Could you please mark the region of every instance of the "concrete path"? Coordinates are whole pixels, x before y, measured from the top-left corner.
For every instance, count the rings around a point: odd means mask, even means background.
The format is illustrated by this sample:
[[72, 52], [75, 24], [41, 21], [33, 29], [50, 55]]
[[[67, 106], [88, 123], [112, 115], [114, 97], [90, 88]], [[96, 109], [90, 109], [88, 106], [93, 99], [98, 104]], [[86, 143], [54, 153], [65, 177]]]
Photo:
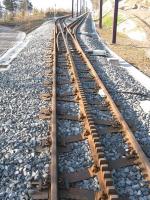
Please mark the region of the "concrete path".
[[4, 60], [8, 60], [5, 58], [9, 56], [9, 52], [14, 51], [15, 47], [19, 46], [17, 45], [23, 42], [25, 38], [26, 34], [23, 32], [19, 31], [15, 31], [15, 29], [3, 26], [0, 26], [0, 64], [1, 66], [3, 61], [4, 63]]
[[9, 49], [13, 47], [16, 43], [18, 40], [22, 40], [22, 34], [19, 32], [17, 31], [16, 33], [13, 29], [6, 27], [0, 26], [0, 57]]

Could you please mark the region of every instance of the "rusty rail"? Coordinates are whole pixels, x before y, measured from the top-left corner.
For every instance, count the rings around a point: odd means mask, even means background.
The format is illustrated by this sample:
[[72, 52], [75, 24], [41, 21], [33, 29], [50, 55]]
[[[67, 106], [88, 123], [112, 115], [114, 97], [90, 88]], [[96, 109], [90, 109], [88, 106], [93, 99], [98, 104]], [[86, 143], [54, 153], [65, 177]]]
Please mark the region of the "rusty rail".
[[[101, 192], [96, 194], [95, 199], [95, 200], [99, 200], [101, 198], [115, 200], [119, 199], [118, 195], [115, 188], [113, 184], [113, 182], [109, 168], [108, 163], [103, 152], [103, 149], [100, 143], [100, 139], [96, 130], [93, 119], [92, 119], [87, 101], [84, 92], [82, 88], [82, 85], [79, 79], [78, 73], [75, 66], [72, 56], [72, 54], [69, 48], [67, 40], [62, 29], [63, 28], [60, 28], [64, 41], [67, 52], [68, 61], [70, 68], [70, 72], [75, 82], [75, 86], [76, 96], [78, 97], [82, 118], [83, 119], [84, 119], [86, 130], [84, 136], [88, 141], [91, 151], [94, 162], [94, 166], [92, 170], [92, 173], [96, 175], [97, 177], [102, 190]], [[85, 17], [85, 15], [81, 17], [81, 19], [77, 21], [80, 23]]]
[[[142, 170], [143, 174], [145, 174], [147, 180], [150, 180], [150, 164], [148, 160], [127, 124], [124, 120], [120, 112], [112, 99], [105, 86], [97, 74], [94, 68], [82, 49], [77, 39], [77, 30], [79, 26], [84, 20], [87, 14], [85, 14], [80, 17], [77, 20], [67, 27], [63, 21], [66, 17], [57, 20], [55, 26], [53, 43], [52, 54], [53, 61], [52, 62], [52, 93], [51, 100], [52, 104], [51, 115], [51, 127], [49, 135], [51, 136], [51, 145], [50, 150], [51, 156], [50, 171], [49, 169], [50, 176], [48, 194], [41, 196], [44, 198], [39, 198], [38, 195], [33, 199], [41, 199], [58, 200], [60, 197], [65, 198], [66, 196], [70, 199], [98, 200], [102, 199], [109, 200], [116, 200], [120, 199], [114, 186], [109, 164], [104, 154], [103, 146], [100, 144], [101, 136], [97, 132], [94, 120], [92, 117], [91, 111], [84, 91], [82, 85], [75, 63], [73, 59], [73, 52], [80, 56], [81, 60], [83, 60], [92, 75], [99, 89], [102, 89], [106, 96], [106, 101], [110, 111], [116, 120], [120, 124], [118, 124], [124, 137], [127, 141], [126, 141], [136, 154], [136, 164], [138, 164]], [[86, 139], [88, 141], [91, 151], [91, 155], [93, 159], [94, 164], [90, 168], [86, 169], [80, 171], [75, 173], [75, 177], [71, 174], [67, 175], [68, 180], [75, 182], [83, 179], [88, 177], [92, 177], [96, 176], [101, 187], [101, 191], [91, 193], [90, 191], [86, 191], [81, 189], [70, 187], [64, 190], [59, 188], [58, 183], [58, 165], [57, 138], [56, 115], [57, 110], [56, 101], [57, 100], [56, 93], [56, 79], [57, 55], [57, 51], [59, 51], [59, 42], [58, 38], [61, 34], [63, 45], [66, 49], [61, 52], [65, 52], [65, 58], [67, 62], [68, 69], [74, 86], [75, 101], [78, 102], [80, 109], [80, 119], [76, 119], [84, 122], [84, 132], [77, 136], [69, 137], [66, 140], [74, 142]], [[73, 42], [72, 50], [69, 49], [69, 39]]]
[[[106, 100], [109, 104], [109, 106], [112, 111], [113, 116], [115, 116], [120, 124], [122, 128], [122, 131], [124, 135], [124, 137], [127, 141], [130, 147], [131, 146], [133, 148], [137, 155], [139, 159], [137, 159], [137, 163], [140, 167], [142, 170], [144, 176], [149, 182], [150, 178], [150, 163], [147, 157], [140, 146], [132, 132], [128, 125], [125, 121], [123, 117], [113, 100], [111, 96], [107, 90], [105, 86], [100, 78], [89, 60], [82, 49], [76, 37], [73, 37], [70, 30], [67, 29], [69, 34], [71, 36], [75, 46], [76, 46], [76, 48], [80, 53], [85, 61], [87, 65], [91, 71], [95, 78], [94, 78], [100, 89], [101, 88], [103, 90], [106, 96]], [[74, 27], [73, 33], [76, 35], [77, 27]], [[78, 27], [80, 24], [77, 24]]]
[[51, 185], [49, 199], [53, 200], [57, 200], [58, 198], [58, 183], [57, 160], [57, 141], [56, 124], [56, 36], [57, 32], [56, 27], [55, 25], [54, 38], [53, 56], [53, 77], [52, 94], [52, 116], [51, 121], [52, 125], [51, 130], [51, 138], [52, 142], [51, 149], [51, 168], [50, 172], [51, 178]]
[[51, 113], [52, 111], [51, 124], [52, 124], [51, 129], [51, 159], [50, 174], [51, 178], [49, 191], [49, 195], [48, 199], [53, 200], [57, 200], [58, 198], [58, 163], [57, 140], [57, 135], [56, 118], [56, 81], [56, 68], [57, 50], [57, 41], [58, 29], [56, 23], [57, 25], [58, 21], [64, 19], [68, 17], [69, 16], [65, 16], [55, 21], [54, 37], [53, 48], [53, 72], [52, 89], [52, 108]]

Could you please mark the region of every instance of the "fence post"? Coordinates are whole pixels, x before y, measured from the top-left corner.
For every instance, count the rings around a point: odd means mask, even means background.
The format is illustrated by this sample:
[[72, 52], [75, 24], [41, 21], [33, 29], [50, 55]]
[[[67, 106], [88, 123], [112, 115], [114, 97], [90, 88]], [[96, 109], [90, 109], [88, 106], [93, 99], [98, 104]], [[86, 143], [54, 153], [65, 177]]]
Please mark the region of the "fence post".
[[118, 16], [118, 7], [119, 1], [117, 0], [115, 0], [114, 14], [113, 27], [113, 32], [112, 39], [112, 43], [115, 44], [116, 42], [117, 26]]
[[72, 19], [74, 16], [74, 0], [72, 0]]
[[77, 0], [77, 18], [78, 16], [78, 4], [79, 2], [78, 1], [80, 0]]
[[100, 4], [99, 15], [99, 28], [102, 28], [102, 10], [103, 4], [103, 0], [100, 0]]

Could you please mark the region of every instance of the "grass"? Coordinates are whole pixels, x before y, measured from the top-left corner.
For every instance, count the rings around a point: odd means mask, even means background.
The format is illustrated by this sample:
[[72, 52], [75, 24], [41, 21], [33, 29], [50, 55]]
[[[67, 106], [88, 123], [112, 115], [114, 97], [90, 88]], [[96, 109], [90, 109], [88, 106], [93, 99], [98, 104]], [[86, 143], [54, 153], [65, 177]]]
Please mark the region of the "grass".
[[[13, 27], [18, 30], [23, 31], [27, 33], [31, 32], [33, 30], [39, 26], [44, 22], [50, 17], [53, 17], [53, 12], [46, 13], [42, 11], [34, 10], [32, 14], [27, 13], [21, 14], [23, 13], [18, 13], [14, 16], [10, 15], [6, 15], [4, 18], [0, 18], [0, 25], [6, 26]], [[57, 16], [66, 15], [69, 14], [63, 11], [59, 10], [58, 10], [57, 12]]]
[[[106, 28], [111, 28], [113, 25], [113, 18], [112, 13], [110, 13], [106, 14], [103, 18], [103, 26], [108, 27]], [[118, 24], [119, 24], [124, 21], [124, 16], [120, 14], [118, 14]]]
[[45, 15], [43, 14], [33, 15], [27, 14], [24, 16], [20, 15], [22, 14], [17, 14], [17, 15], [13, 17], [10, 15], [5, 16], [5, 17], [0, 19], [0, 24], [2, 25], [3, 23], [3, 25], [7, 24], [10, 25], [8, 24], [13, 25], [17, 25], [22, 23], [26, 23], [28, 21], [32, 21], [36, 20], [34, 21], [45, 18]]
[[109, 47], [111, 49], [125, 60], [136, 67], [141, 71], [147, 75], [150, 76], [150, 60], [145, 54], [145, 49], [140, 47], [141, 44], [129, 38], [128, 37], [128, 36], [122, 33], [117, 33], [117, 43], [114, 45], [113, 46], [111, 42], [112, 40], [112, 28], [108, 28], [105, 26], [103, 26], [103, 29], [99, 29], [97, 25], [97, 29], [101, 36], [105, 42]]
[[45, 21], [46, 21], [47, 18], [45, 17], [45, 13], [41, 12], [38, 13], [36, 13], [30, 14], [26, 13], [23, 15], [20, 13], [16, 13], [18, 14], [13, 17], [12, 15], [8, 15], [6, 16], [2, 19], [0, 19], [0, 25], [12, 27], [14, 27], [16, 31], [17, 30], [23, 31], [27, 33], [29, 33], [30, 32], [39, 26]]

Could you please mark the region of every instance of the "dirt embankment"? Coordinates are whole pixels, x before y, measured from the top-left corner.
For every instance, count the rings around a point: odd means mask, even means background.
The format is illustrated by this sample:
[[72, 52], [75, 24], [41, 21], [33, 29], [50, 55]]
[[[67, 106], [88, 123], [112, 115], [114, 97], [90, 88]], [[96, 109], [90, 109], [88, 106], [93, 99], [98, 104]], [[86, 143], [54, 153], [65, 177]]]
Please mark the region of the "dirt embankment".
[[113, 18], [112, 20], [113, 13], [110, 12], [109, 14], [104, 17], [103, 18], [103, 29], [99, 30], [100, 29], [97, 29], [100, 34], [102, 38], [109, 47], [120, 56], [128, 62], [136, 67], [144, 73], [149, 76], [150, 76], [150, 39], [149, 41], [150, 35], [150, 1], [142, 0], [144, 1], [132, 0], [134, 1], [127, 0], [129, 1], [124, 1], [124, 5], [122, 2], [120, 5], [118, 20], [118, 25], [117, 44], [113, 45], [111, 41], [112, 41], [112, 24]]

